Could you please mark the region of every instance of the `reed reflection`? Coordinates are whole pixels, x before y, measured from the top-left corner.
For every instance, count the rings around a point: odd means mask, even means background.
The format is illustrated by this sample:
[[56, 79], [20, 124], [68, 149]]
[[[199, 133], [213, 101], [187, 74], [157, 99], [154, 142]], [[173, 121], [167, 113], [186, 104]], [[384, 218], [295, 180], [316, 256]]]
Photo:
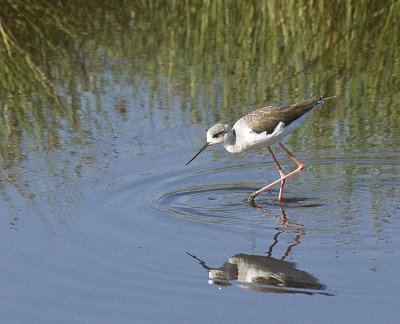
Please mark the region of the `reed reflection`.
[[[305, 233], [301, 225], [290, 221], [286, 216], [285, 210], [281, 208], [281, 214], [277, 215], [265, 208], [256, 206], [260, 212], [268, 216], [273, 216], [279, 225], [264, 255], [255, 255], [243, 253], [236, 254], [227, 259], [221, 267], [211, 267], [203, 260], [188, 252], [186, 253], [197, 260], [202, 267], [208, 271], [209, 279], [208, 283], [221, 286], [231, 286], [236, 280], [238, 283], [238, 287], [261, 292], [282, 293], [320, 294], [330, 296], [333, 294], [325, 291], [327, 287], [323, 284], [313, 275], [303, 270], [298, 269], [295, 263], [284, 260], [291, 254], [294, 247], [300, 244], [301, 236]], [[293, 233], [293, 242], [287, 246], [285, 252], [278, 258], [272, 256], [274, 248], [278, 245], [280, 235], [285, 232]]]

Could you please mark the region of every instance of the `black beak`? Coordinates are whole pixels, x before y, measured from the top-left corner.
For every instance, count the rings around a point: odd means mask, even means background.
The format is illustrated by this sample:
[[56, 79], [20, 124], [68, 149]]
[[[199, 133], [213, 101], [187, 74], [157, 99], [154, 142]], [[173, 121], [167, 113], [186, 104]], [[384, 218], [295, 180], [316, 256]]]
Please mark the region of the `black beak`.
[[207, 142], [199, 151], [191, 160], [190, 158], [190, 161], [185, 164], [187, 165], [191, 162], [203, 151], [209, 146], [211, 145], [211, 144]]

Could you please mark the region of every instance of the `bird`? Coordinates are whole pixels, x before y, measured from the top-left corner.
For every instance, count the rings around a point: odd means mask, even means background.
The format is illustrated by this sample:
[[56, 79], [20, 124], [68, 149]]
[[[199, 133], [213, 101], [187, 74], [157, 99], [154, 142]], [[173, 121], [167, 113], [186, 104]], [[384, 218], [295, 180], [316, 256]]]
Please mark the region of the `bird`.
[[[222, 144], [229, 153], [241, 153], [250, 149], [258, 148], [266, 146], [280, 174], [280, 178], [252, 193], [246, 200], [249, 204], [254, 204], [254, 199], [260, 194], [266, 191], [280, 182], [280, 186], [277, 201], [279, 205], [283, 198], [283, 190], [286, 179], [298, 173], [304, 169], [304, 164], [285, 146], [280, 141], [304, 121], [305, 117], [315, 108], [322, 105], [326, 100], [334, 97], [319, 96], [310, 98], [294, 104], [281, 106], [267, 106], [253, 111], [243, 116], [236, 122], [232, 128], [227, 124], [219, 123], [214, 125], [208, 129], [206, 142], [200, 149], [186, 164], [190, 163], [209, 146], [217, 144]], [[278, 144], [283, 151], [296, 163], [297, 168], [286, 174], [281, 165], [277, 159], [271, 147], [274, 144]]]

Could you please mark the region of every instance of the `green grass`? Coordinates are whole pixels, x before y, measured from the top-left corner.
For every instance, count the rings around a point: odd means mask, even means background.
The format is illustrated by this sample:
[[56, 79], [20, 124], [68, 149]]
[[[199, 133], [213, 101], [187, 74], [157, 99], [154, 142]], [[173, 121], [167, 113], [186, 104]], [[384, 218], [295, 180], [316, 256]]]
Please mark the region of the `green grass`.
[[[55, 150], [66, 141], [80, 144], [82, 136], [99, 120], [80, 103], [81, 91], [86, 91], [99, 98], [105, 81], [103, 75], [105, 69], [111, 71], [114, 82], [137, 89], [145, 87], [150, 93], [150, 107], [162, 101], [167, 112], [172, 98], [179, 98], [183, 110], [189, 109], [192, 122], [207, 124], [216, 120], [233, 121], [250, 109], [272, 103], [289, 103], [309, 96], [324, 94], [338, 96], [336, 109], [323, 109], [314, 120], [324, 126], [302, 134], [306, 145], [331, 146], [335, 127], [346, 136], [345, 148], [351, 149], [355, 143], [368, 144], [370, 134], [385, 131], [384, 137], [395, 138], [400, 135], [399, 111], [400, 67], [399, 57], [400, 47], [400, 1], [291, 1], [287, 0], [243, 1], [94, 1], [3, 0], [0, 6], [0, 154], [5, 168], [20, 162], [32, 149], [26, 149], [26, 139], [34, 142], [35, 150]], [[98, 100], [96, 114], [102, 119], [109, 107], [102, 107]], [[323, 131], [329, 136], [320, 136]]]

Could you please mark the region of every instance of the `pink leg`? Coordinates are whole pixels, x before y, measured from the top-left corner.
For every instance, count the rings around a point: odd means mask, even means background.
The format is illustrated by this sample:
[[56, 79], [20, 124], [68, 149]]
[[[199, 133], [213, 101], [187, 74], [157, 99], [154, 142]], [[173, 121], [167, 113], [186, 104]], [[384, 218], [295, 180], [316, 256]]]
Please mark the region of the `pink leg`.
[[[268, 149], [277, 167], [280, 174], [281, 178], [285, 176], [286, 175], [283, 170], [280, 164], [276, 158], [271, 148], [269, 146]], [[285, 180], [282, 180], [281, 183], [278, 196], [278, 203], [280, 203], [282, 199], [283, 192], [283, 188], [285, 183]]]
[[255, 197], [259, 195], [261, 193], [267, 190], [273, 186], [279, 183], [281, 183], [287, 178], [294, 175], [304, 169], [304, 164], [299, 161], [283, 144], [279, 143], [281, 147], [296, 164], [298, 165], [297, 169], [287, 174], [288, 175], [281, 176], [281, 178], [264, 187], [253, 193], [249, 196], [247, 200], [249, 203], [253, 203]]

